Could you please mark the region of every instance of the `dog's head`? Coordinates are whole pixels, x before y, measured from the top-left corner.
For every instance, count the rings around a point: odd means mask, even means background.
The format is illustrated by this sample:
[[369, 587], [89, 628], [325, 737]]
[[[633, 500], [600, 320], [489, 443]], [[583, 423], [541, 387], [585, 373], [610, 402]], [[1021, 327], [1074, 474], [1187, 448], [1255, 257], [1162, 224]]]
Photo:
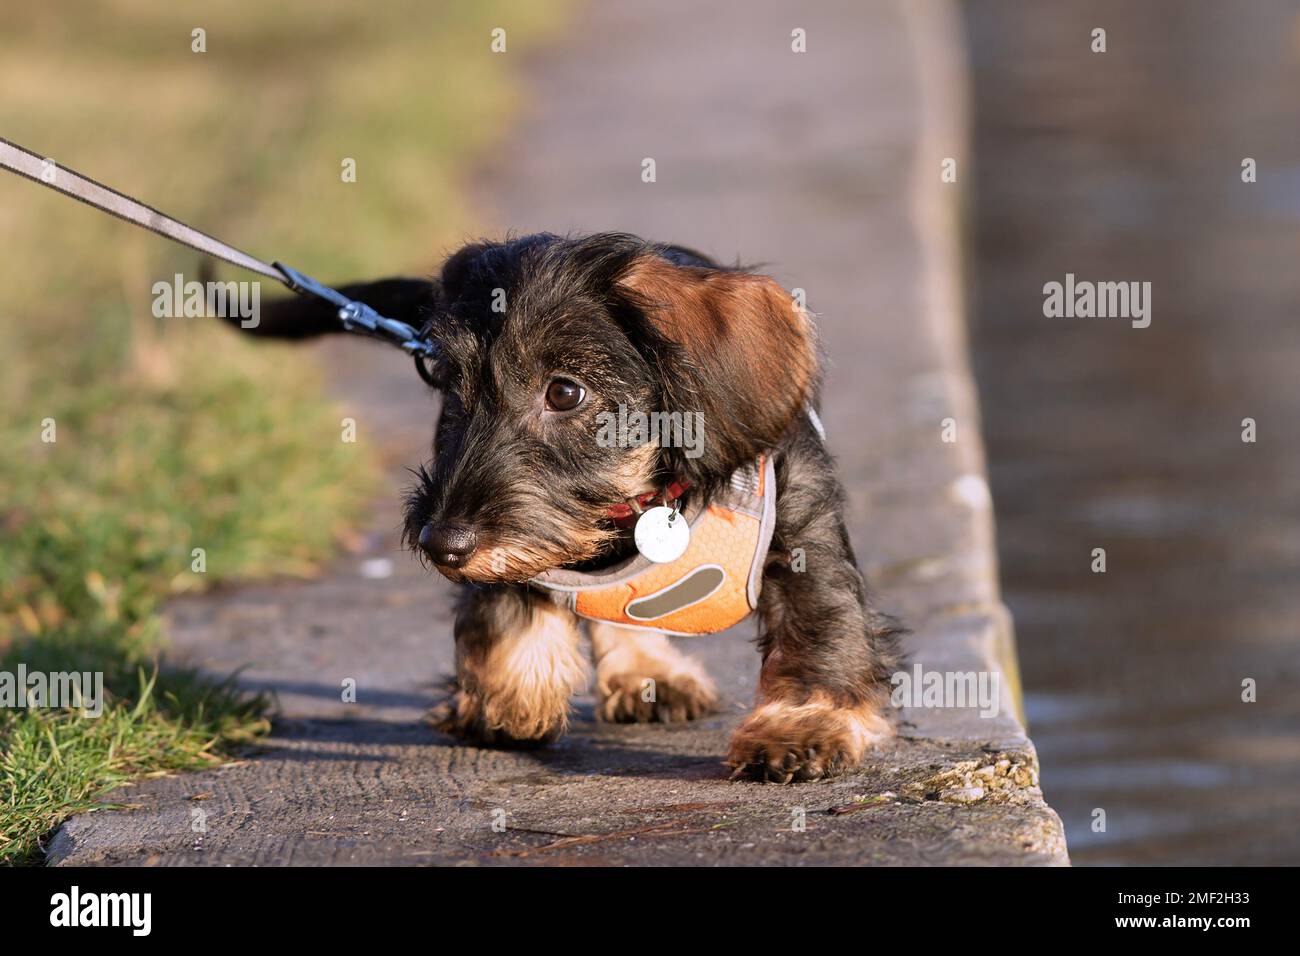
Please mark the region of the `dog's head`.
[[805, 311], [771, 278], [717, 266], [695, 253], [614, 233], [574, 239], [543, 234], [465, 247], [449, 259], [421, 305], [422, 318], [443, 350], [433, 374], [444, 397], [430, 462], [422, 468], [406, 503], [405, 538], [450, 579], [483, 582], [522, 582], [546, 570], [597, 560], [619, 536], [608, 516], [609, 506], [684, 478], [696, 493], [707, 494], [729, 478], [734, 470], [777, 443], [815, 390], [818, 366], [812, 325]]

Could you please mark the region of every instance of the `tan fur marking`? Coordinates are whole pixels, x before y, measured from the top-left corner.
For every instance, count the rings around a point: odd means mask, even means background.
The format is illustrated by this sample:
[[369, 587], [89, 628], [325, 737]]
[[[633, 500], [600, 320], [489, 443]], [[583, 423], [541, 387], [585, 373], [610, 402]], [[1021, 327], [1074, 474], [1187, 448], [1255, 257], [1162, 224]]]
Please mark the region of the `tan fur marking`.
[[[601, 622], [591, 622], [589, 627], [596, 666], [596, 684], [599, 701], [596, 713], [600, 719], [613, 722], [674, 722], [695, 719], [717, 709], [717, 694], [715, 685], [701, 664], [678, 650], [664, 634], [629, 629]], [[653, 700], [647, 700], [647, 680], [653, 681]]]
[[760, 703], [733, 734], [727, 761], [736, 771], [736, 776], [748, 776], [780, 783], [815, 779], [856, 768], [867, 749], [892, 735], [892, 728], [876, 707], [867, 703], [851, 707], [839, 706], [826, 695], [815, 693], [803, 701], [777, 697]]
[[808, 313], [771, 277], [747, 273], [676, 265], [652, 254], [639, 259], [620, 282], [651, 306], [653, 317], [663, 333], [682, 346], [700, 363], [723, 363], [726, 378], [736, 390], [740, 407], [753, 408], [758, 401], [779, 406], [773, 410], [783, 426], [807, 399], [817, 370], [814, 329]]
[[611, 476], [611, 481], [618, 487], [621, 498], [625, 499], [635, 497], [653, 488], [651, 482], [659, 451], [656, 443], [650, 442], [628, 452], [616, 471]]
[[571, 696], [588, 683], [588, 664], [579, 649], [579, 633], [572, 613], [545, 603], [533, 604], [530, 618], [522, 629], [494, 637], [486, 649], [458, 647], [458, 672], [461, 688], [435, 722], [443, 729], [463, 735], [485, 732], [523, 741], [552, 739], [566, 731]]
[[521, 583], [557, 565], [581, 561], [596, 556], [615, 534], [608, 529], [595, 524], [581, 534], [573, 533], [569, 539], [569, 547], [562, 555], [543, 550], [528, 542], [502, 542], [479, 548], [467, 563], [458, 568], [437, 568], [443, 575], [453, 581], [470, 581], [480, 583]]

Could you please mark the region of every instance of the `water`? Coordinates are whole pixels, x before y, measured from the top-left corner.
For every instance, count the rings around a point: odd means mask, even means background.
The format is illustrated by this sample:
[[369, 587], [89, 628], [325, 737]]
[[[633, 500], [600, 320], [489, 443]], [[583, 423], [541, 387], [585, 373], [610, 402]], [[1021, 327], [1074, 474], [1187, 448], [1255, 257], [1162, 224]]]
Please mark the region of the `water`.
[[[1076, 864], [1277, 864], [1300, 860], [1300, 256], [1300, 3], [1235, 4], [1162, 0], [1140, 4], [972, 2], [965, 5], [974, 83], [975, 147], [971, 177], [972, 338], [983, 405], [1005, 594], [1017, 623], [1030, 729], [1039, 749], [1047, 798], [1061, 813]], [[1082, 279], [1152, 282], [1152, 325], [1135, 330], [1126, 319], [1045, 318], [1043, 284]], [[1090, 52], [1091, 30], [1107, 29], [1107, 53]], [[1257, 183], [1240, 181], [1245, 156], [1258, 163]], [[1259, 440], [1242, 442], [1243, 418], [1255, 419]], [[1241, 701], [1246, 679], [1257, 682], [1257, 703]], [[1105, 549], [1106, 573], [1091, 571], [1096, 548]], [[1098, 809], [1105, 812], [1105, 832], [1094, 830]]]

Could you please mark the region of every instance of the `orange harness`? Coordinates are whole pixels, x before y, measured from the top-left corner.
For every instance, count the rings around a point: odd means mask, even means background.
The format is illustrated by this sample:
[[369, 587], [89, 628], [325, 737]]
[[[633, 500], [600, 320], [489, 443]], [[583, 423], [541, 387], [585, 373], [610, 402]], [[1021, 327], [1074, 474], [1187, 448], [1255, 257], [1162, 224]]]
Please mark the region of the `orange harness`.
[[711, 634], [736, 624], [757, 608], [765, 559], [774, 529], [776, 492], [774, 470], [770, 456], [760, 456], [754, 463], [734, 472], [729, 486], [704, 508], [695, 503], [682, 513], [690, 525], [690, 543], [679, 558], [657, 565], [638, 553], [609, 569], [593, 573], [556, 569], [534, 578], [532, 583], [565, 596], [565, 605], [581, 617], [627, 627], [679, 635]]

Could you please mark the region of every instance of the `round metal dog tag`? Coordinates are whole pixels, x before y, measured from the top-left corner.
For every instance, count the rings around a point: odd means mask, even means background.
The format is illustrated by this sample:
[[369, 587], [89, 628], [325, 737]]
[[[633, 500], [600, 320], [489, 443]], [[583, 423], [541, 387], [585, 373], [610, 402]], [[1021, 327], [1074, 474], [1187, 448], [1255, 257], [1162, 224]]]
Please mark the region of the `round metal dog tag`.
[[690, 540], [690, 526], [683, 514], [665, 506], [658, 506], [645, 511], [639, 516], [634, 529], [634, 541], [639, 553], [654, 563], [666, 563], [674, 561], [686, 551]]

